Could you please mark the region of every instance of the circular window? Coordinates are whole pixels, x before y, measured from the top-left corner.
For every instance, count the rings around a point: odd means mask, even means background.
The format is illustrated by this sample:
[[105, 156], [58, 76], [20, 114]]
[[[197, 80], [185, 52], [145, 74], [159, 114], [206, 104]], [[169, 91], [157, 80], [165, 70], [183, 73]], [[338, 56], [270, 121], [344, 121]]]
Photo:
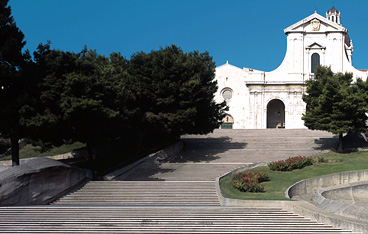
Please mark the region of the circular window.
[[223, 96], [224, 100], [229, 100], [233, 97], [232, 96], [233, 91], [231, 89], [227, 88], [225, 88], [224, 90], [223, 88], [222, 94], [222, 98]]

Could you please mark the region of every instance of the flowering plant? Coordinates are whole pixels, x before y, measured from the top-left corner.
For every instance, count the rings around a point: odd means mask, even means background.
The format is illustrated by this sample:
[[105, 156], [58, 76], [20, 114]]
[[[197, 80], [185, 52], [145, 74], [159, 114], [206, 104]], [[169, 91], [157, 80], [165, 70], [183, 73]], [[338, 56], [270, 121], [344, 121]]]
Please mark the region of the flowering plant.
[[298, 157], [294, 157], [283, 160], [278, 161], [269, 163], [268, 166], [271, 169], [269, 170], [278, 171], [290, 171], [296, 169], [300, 169], [313, 164], [313, 160], [311, 157], [299, 156]]
[[239, 190], [245, 192], [264, 192], [264, 186], [259, 183], [269, 180], [269, 176], [267, 172], [263, 171], [249, 172], [251, 171], [244, 171], [246, 172], [241, 172], [234, 175], [232, 182], [233, 186]]

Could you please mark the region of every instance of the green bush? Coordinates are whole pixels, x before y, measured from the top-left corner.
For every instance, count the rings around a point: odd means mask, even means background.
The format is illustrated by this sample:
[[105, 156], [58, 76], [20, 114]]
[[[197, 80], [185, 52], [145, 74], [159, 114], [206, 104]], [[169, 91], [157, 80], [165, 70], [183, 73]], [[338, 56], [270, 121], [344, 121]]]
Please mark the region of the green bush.
[[232, 182], [233, 186], [239, 190], [239, 191], [246, 192], [264, 192], [264, 187], [260, 183], [264, 182], [269, 180], [269, 176], [267, 172], [263, 171], [258, 171], [254, 172], [246, 171], [247, 172], [242, 172], [238, 173], [233, 177]]
[[299, 156], [298, 157], [294, 157], [283, 160], [278, 161], [269, 163], [268, 166], [270, 170], [277, 171], [291, 171], [295, 169], [300, 169], [310, 165], [313, 165], [313, 160], [311, 157]]

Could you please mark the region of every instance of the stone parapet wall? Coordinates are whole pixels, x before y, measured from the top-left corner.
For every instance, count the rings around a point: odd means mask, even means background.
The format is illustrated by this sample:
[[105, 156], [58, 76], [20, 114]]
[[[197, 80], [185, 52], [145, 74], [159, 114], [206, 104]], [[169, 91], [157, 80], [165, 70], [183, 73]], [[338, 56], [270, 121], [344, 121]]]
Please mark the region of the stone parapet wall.
[[[326, 223], [330, 223], [345, 228], [360, 231], [364, 233], [368, 233], [368, 225], [365, 223], [368, 218], [368, 204], [366, 204], [368, 199], [367, 190], [368, 192], [368, 170], [357, 170], [332, 174], [300, 181], [288, 188], [285, 194], [286, 197], [298, 200], [306, 200], [311, 208], [307, 205], [299, 206], [296, 208], [303, 216], [305, 212], [314, 217], [319, 221]], [[313, 209], [318, 211], [312, 211]]]
[[59, 197], [59, 196], [72, 187], [91, 179], [91, 172], [89, 171], [72, 166], [45, 157], [41, 157], [26, 161], [19, 166], [9, 168], [1, 172], [0, 173], [0, 205], [41, 205], [48, 204]]
[[[74, 158], [73, 154], [70, 151], [69, 153], [61, 154], [53, 156], [45, 156], [45, 158], [48, 158], [56, 160], [60, 160]], [[4, 161], [0, 161], [0, 166], [8, 166], [8, 167], [12, 166], [12, 160], [2, 160]], [[22, 164], [30, 160], [35, 159], [33, 158], [27, 158], [25, 159], [20, 159], [20, 164]]]
[[161, 150], [147, 156], [131, 164], [119, 169], [112, 172], [104, 176], [103, 179], [108, 181], [113, 180], [122, 180], [131, 173], [140, 165], [145, 162], [152, 161], [157, 165], [158, 165], [168, 160], [182, 151], [184, 145], [183, 141], [179, 141], [167, 147], [166, 147]]
[[284, 195], [288, 198], [292, 198], [296, 196], [301, 196], [309, 194], [314, 194], [320, 189], [339, 185], [364, 181], [368, 181], [368, 170], [358, 170], [356, 171], [352, 171], [332, 174], [314, 178], [303, 180], [296, 183], [287, 189]]

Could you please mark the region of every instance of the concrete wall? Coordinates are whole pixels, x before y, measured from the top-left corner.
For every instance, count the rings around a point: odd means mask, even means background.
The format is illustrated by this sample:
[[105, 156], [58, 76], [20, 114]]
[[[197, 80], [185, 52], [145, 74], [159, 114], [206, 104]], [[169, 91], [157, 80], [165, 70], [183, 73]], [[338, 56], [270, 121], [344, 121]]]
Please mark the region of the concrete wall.
[[347, 202], [352, 203], [368, 204], [368, 181], [364, 181], [366, 182], [350, 183], [346, 185], [339, 186], [336, 188], [330, 188], [329, 190], [325, 191], [321, 191], [321, 195], [326, 198], [328, 199]]
[[168, 160], [182, 151], [184, 145], [183, 141], [179, 141], [167, 147], [166, 147], [161, 150], [147, 156], [131, 164], [119, 169], [112, 172], [108, 174], [103, 177], [103, 180], [109, 181], [114, 180], [121, 180], [123, 179], [135, 170], [143, 163], [150, 160], [155, 162], [158, 165]]
[[304, 180], [300, 181], [288, 188], [285, 195], [289, 198], [293, 198], [295, 196], [310, 194], [314, 194], [320, 189], [343, 184], [352, 183], [363, 181], [368, 181], [368, 170], [358, 170], [356, 171], [352, 171], [332, 174], [314, 178]]
[[300, 214], [315, 217], [319, 221], [331, 224], [340, 227], [356, 231], [360, 231], [364, 233], [368, 233], [368, 226], [367, 222], [368, 216], [368, 197], [367, 193], [368, 189], [368, 170], [358, 170], [356, 171], [352, 171], [333, 174], [309, 179], [298, 182], [289, 188], [285, 193], [286, 197], [304, 200], [308, 199], [309, 208], [307, 204], [295, 208]]
[[19, 166], [10, 168], [4, 171], [0, 172], [0, 205], [41, 205], [50, 203], [70, 188], [90, 179], [92, 174], [89, 171], [68, 165], [48, 158], [41, 157], [26, 161]]

